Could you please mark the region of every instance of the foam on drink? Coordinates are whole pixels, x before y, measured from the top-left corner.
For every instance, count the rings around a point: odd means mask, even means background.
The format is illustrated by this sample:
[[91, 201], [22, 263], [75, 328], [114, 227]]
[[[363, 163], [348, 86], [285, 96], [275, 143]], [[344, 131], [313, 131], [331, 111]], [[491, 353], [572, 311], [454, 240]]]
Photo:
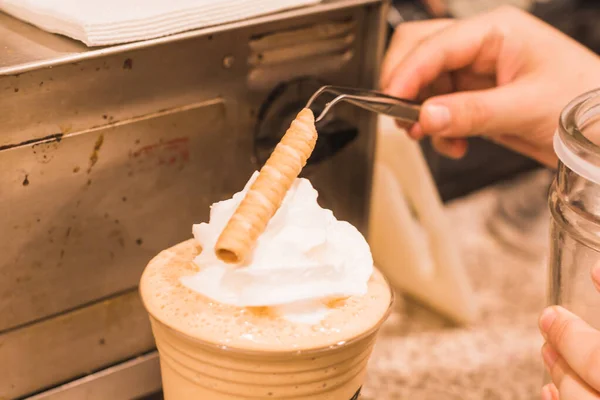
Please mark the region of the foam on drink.
[[320, 322], [331, 311], [323, 303], [332, 299], [366, 294], [367, 284], [373, 271], [373, 260], [369, 246], [361, 233], [348, 222], [337, 220], [331, 211], [320, 207], [317, 201], [318, 193], [307, 179], [295, 179], [280, 206], [256, 242], [252, 252], [242, 264], [233, 265], [221, 260], [214, 250], [222, 231], [258, 177], [258, 171], [250, 179], [245, 188], [231, 198], [212, 205], [209, 222], [193, 225], [194, 238], [204, 250], [193, 259], [198, 268], [195, 274], [180, 277], [180, 281], [187, 287], [219, 303], [242, 307], [267, 307], [290, 321], [310, 323]]
[[192, 261], [201, 251], [193, 238], [161, 253], [150, 262], [143, 275], [141, 284], [144, 303], [150, 314], [166, 325], [188, 336], [217, 345], [249, 350], [274, 351], [284, 351], [305, 350], [330, 346], [353, 339], [376, 327], [387, 312], [391, 299], [391, 294], [388, 284], [376, 269], [367, 283], [368, 290], [365, 295], [350, 297], [346, 299], [323, 299], [321, 304], [329, 310], [327, 317], [316, 323], [292, 322], [267, 307], [239, 307], [223, 304], [210, 299], [188, 288], [181, 283], [180, 278], [196, 274], [200, 268]]

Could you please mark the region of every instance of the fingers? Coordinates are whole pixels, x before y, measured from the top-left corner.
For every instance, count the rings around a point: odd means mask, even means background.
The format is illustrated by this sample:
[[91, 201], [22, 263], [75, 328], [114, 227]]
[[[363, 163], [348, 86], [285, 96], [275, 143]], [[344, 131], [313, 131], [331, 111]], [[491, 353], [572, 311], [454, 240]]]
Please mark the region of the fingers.
[[[453, 81], [455, 86], [457, 90], [464, 91], [479, 90], [488, 89], [492, 88], [496, 86], [496, 79], [494, 75], [487, 74], [479, 75], [474, 74], [468, 69], [461, 69], [463, 70], [456, 71], [452, 73]], [[437, 94], [443, 94], [442, 92]]]
[[519, 89], [515, 87], [502, 87], [493, 89], [478, 91], [459, 92], [451, 94], [433, 97], [425, 102], [422, 107], [419, 121], [424, 134], [446, 137], [462, 137], [480, 135], [498, 135], [513, 131], [515, 119], [506, 116], [515, 115], [516, 97]]
[[448, 72], [441, 75], [429, 85], [421, 90], [416, 100], [421, 103], [430, 98], [437, 95], [441, 95], [451, 93], [455, 91], [455, 88], [452, 76]]
[[[427, 99], [423, 106], [420, 121], [420, 134], [453, 138], [480, 135], [497, 135], [515, 131], [514, 127], [521, 128], [517, 117], [521, 111], [515, 99], [525, 98], [530, 90], [526, 87], [516, 88], [512, 87], [491, 89], [497, 85], [511, 82], [519, 69], [519, 41], [511, 38], [505, 20], [518, 18], [514, 10], [503, 9], [497, 12], [462, 21], [443, 20], [401, 24], [397, 29], [384, 62], [381, 83], [383, 89], [391, 95], [412, 99]], [[450, 146], [454, 157], [460, 151], [466, 151], [464, 144]], [[448, 141], [436, 140], [436, 146], [445, 150], [449, 150]], [[447, 95], [455, 90], [460, 92]]]
[[[454, 72], [459, 83], [467, 88], [488, 88], [496, 83], [488, 78], [495, 75], [500, 55], [505, 49], [515, 47], [505, 44], [508, 40], [505, 32], [496, 25], [494, 19], [476, 18], [452, 24], [427, 37], [409, 51], [404, 48], [398, 51], [402, 61], [388, 62], [386, 76], [388, 81], [385, 91], [391, 95], [414, 99], [426, 88], [449, 72]], [[514, 84], [493, 89], [460, 92], [431, 98], [424, 103], [420, 121], [424, 134], [439, 135], [450, 137], [460, 137], [484, 134], [501, 134], [512, 131], [517, 119], [516, 99], [522, 98], [527, 88], [516, 88]], [[396, 56], [390, 55], [390, 61]]]
[[446, 1], [442, 0], [423, 0], [424, 3], [428, 10], [434, 15], [438, 16], [446, 14], [447, 10], [447, 8]]
[[[468, 144], [466, 139], [447, 139], [439, 137], [432, 137], [431, 142], [434, 149], [439, 153], [447, 157], [454, 159], [459, 159], [465, 156], [468, 149]], [[413, 140], [421, 140], [424, 136], [419, 123], [415, 123], [408, 131], [407, 133]], [[399, 125], [399, 127], [404, 128], [403, 126]]]
[[[545, 309], [539, 320], [540, 329], [548, 344], [545, 351], [549, 361], [554, 361], [557, 365], [557, 371], [553, 373], [559, 377], [570, 370], [580, 377], [593, 389], [600, 390], [600, 333], [582, 320], [562, 307], [555, 306]], [[562, 389], [558, 382], [552, 378], [562, 394]]]
[[542, 393], [545, 399], [570, 400], [600, 400], [600, 395], [579, 378], [577, 375], [552, 347], [546, 343], [542, 348], [542, 356], [546, 367], [553, 381], [553, 385], [545, 387]]
[[416, 46], [413, 40], [412, 47], [408, 52], [402, 47], [400, 62], [388, 64], [387, 69], [391, 68], [391, 64], [396, 64], [384, 89], [389, 93], [400, 97], [415, 98], [421, 89], [429, 84], [444, 72], [457, 70], [468, 67], [474, 72], [483, 74], [495, 73], [498, 57], [503, 48], [506, 35], [497, 25], [485, 18], [476, 18], [449, 25], [420, 41], [420, 45]]
[[414, 47], [427, 37], [436, 32], [453, 23], [452, 20], [441, 20], [428, 21], [408, 22], [400, 24], [395, 31], [382, 65], [380, 84], [381, 88], [386, 88], [390, 81], [392, 74], [396, 67]]
[[410, 137], [415, 140], [421, 140], [424, 136], [423, 132], [419, 123], [417, 121], [407, 132], [409, 136]]
[[545, 385], [542, 389], [542, 400], [560, 400], [560, 398], [559, 393], [557, 388], [553, 383]]
[[433, 147], [440, 153], [450, 158], [455, 159], [459, 159], [465, 156], [468, 148], [467, 140], [463, 139], [446, 139], [438, 137], [432, 137], [431, 139]]
[[596, 288], [596, 289], [600, 291], [600, 265], [597, 265], [591, 270], [592, 280]]

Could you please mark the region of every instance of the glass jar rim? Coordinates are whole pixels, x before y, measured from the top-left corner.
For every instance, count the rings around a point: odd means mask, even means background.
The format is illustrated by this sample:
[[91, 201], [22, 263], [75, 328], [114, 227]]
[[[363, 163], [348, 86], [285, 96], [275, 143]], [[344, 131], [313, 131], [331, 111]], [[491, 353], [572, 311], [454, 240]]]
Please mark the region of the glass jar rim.
[[600, 147], [587, 138], [584, 132], [587, 124], [595, 118], [600, 117], [600, 89], [596, 89], [585, 93], [577, 97], [567, 104], [561, 113], [559, 121], [559, 126], [554, 137], [554, 149], [561, 162], [576, 173], [593, 182], [600, 184]]

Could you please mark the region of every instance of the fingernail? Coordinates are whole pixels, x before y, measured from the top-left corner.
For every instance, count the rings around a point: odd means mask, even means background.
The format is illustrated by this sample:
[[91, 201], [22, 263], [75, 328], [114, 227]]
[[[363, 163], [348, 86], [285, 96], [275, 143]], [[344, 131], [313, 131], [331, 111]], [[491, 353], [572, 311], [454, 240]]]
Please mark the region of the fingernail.
[[559, 357], [555, 350], [549, 345], [546, 342], [542, 348], [542, 356], [545, 364], [549, 369], [552, 368], [552, 367]]
[[542, 397], [541, 395], [542, 400], [553, 400], [552, 393], [548, 384], [542, 388]]
[[547, 334], [550, 328], [555, 320], [557, 316], [557, 314], [553, 307], [549, 307], [544, 310], [540, 318], [539, 322], [540, 330], [541, 330], [543, 334]]
[[448, 127], [451, 121], [451, 117], [449, 109], [445, 106], [433, 104], [429, 104], [424, 106], [422, 112], [424, 113], [429, 124], [429, 128], [434, 131], [440, 131]]

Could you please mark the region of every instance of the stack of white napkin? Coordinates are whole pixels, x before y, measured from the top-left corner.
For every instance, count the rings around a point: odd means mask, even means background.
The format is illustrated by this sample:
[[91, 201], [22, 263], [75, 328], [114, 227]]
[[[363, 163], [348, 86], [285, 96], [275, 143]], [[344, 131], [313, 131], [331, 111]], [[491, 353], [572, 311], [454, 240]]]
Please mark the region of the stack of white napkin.
[[0, 0], [0, 10], [52, 33], [58, 33], [81, 41], [90, 46], [100, 46], [130, 42], [154, 38], [203, 27], [212, 26], [320, 2], [320, 0]]

